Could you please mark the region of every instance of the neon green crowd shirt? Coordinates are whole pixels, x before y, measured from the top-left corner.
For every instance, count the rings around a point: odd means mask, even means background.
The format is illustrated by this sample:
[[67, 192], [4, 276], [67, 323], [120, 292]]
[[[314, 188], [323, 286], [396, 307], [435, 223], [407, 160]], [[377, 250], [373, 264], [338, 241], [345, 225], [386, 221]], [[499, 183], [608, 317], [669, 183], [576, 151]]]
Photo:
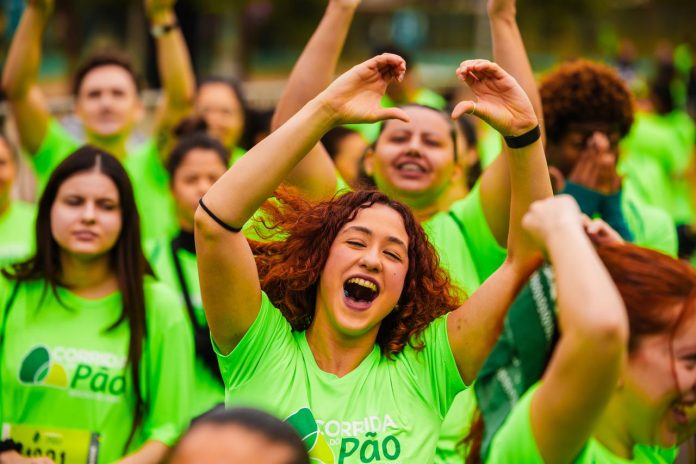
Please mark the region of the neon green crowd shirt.
[[226, 405], [231, 406], [245, 405], [265, 410], [287, 421], [299, 431], [316, 464], [381, 462], [432, 464], [440, 425], [456, 394], [465, 388], [458, 371], [447, 337], [446, 316], [433, 321], [421, 336], [426, 348], [419, 352], [408, 346], [391, 360], [384, 356], [377, 345], [356, 369], [340, 378], [318, 368], [304, 332], [294, 332], [288, 322], [263, 292], [260, 311], [254, 323], [233, 351], [225, 356], [217, 353], [226, 386]]
[[[155, 238], [163, 235], [172, 236], [178, 228], [176, 221], [176, 216], [174, 202], [169, 189], [169, 176], [159, 157], [156, 145], [153, 140], [149, 140], [136, 149], [123, 160], [123, 164], [130, 177], [141, 222], [141, 234], [144, 239]], [[52, 172], [67, 156], [78, 148], [81, 144], [59, 124], [57, 120], [52, 118], [49, 123], [46, 134], [41, 146], [32, 158], [38, 180], [39, 189], [42, 190]]]
[[[193, 389], [190, 401], [194, 417], [206, 412], [218, 404], [224, 402], [224, 386], [197, 356], [194, 368]], [[180, 304], [183, 308], [185, 303], [173, 260], [170, 244], [170, 240], [160, 240], [151, 242], [146, 245], [148, 259], [158, 279], [170, 287], [180, 295]], [[179, 248], [177, 252], [193, 307], [197, 325], [208, 327], [202, 303], [196, 256], [186, 250]], [[192, 322], [188, 316], [189, 330], [193, 332]]]
[[[486, 462], [492, 464], [545, 464], [538, 449], [532, 430], [530, 416], [532, 398], [539, 385], [538, 383], [525, 393], [513, 409], [493, 439]], [[615, 455], [608, 450], [596, 439], [591, 438], [575, 460], [573, 460], [573, 464], [592, 464], [596, 463], [609, 464], [660, 464], [673, 462], [676, 455], [675, 450], [662, 450], [646, 446], [635, 446], [633, 459], [628, 460]]]
[[[70, 464], [80, 462], [111, 463], [122, 457], [134, 416], [134, 400], [130, 365], [126, 365], [130, 330], [126, 322], [108, 331], [121, 314], [122, 301], [120, 292], [95, 300], [82, 298], [61, 287], [57, 288], [58, 300], [44, 280], [22, 282], [12, 303], [7, 305], [16, 283], [0, 277], [0, 298], [2, 346], [0, 421], [4, 438], [10, 437], [24, 445], [23, 454], [50, 456], [57, 464]], [[144, 420], [127, 452], [132, 452], [151, 439], [171, 446], [187, 425], [190, 415], [189, 399], [193, 365], [191, 332], [176, 295], [162, 284], [146, 277], [145, 285], [147, 337], [144, 343], [141, 367], [141, 390], [146, 404]]]
[[36, 211], [35, 207], [31, 204], [17, 201], [12, 201], [8, 209], [0, 217], [0, 267], [19, 260], [27, 258], [31, 255], [34, 247], [34, 238], [35, 234], [34, 227]]

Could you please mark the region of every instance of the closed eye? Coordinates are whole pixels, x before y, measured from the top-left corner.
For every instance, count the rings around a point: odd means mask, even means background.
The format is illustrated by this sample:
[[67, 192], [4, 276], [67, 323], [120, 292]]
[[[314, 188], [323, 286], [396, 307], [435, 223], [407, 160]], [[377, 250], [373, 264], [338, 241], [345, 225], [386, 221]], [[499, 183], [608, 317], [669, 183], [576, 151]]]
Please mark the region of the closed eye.
[[358, 247], [365, 247], [365, 244], [359, 241], [353, 240], [347, 240], [346, 243], [348, 243], [350, 245]]
[[402, 260], [401, 256], [397, 253], [390, 251], [385, 251], [385, 254], [390, 257], [398, 261], [398, 262], [402, 262]]

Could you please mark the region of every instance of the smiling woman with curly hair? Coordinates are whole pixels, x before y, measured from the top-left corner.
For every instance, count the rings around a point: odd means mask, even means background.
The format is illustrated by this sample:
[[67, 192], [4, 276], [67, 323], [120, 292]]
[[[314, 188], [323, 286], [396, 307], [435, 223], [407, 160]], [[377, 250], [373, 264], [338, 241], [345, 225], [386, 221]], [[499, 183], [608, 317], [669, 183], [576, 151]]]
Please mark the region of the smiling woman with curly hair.
[[[250, 242], [237, 232], [329, 128], [351, 122], [372, 122], [389, 118], [409, 119], [408, 113], [398, 108], [384, 109], [378, 104], [390, 80], [402, 78], [406, 63], [399, 57], [385, 53], [349, 70], [237, 163], [206, 193], [196, 214], [196, 245], [203, 302], [226, 388], [226, 404], [265, 409], [297, 427], [315, 462], [433, 462], [440, 426], [455, 397], [471, 383], [498, 336], [509, 304], [541, 257], [521, 227], [521, 217], [533, 199], [551, 196], [550, 184], [537, 183], [528, 192], [512, 196], [508, 260], [462, 305], [421, 225], [408, 207], [377, 191], [350, 192], [320, 203], [311, 203], [288, 191], [277, 194], [278, 202], [267, 203], [262, 226], [276, 239], [266, 243]], [[481, 60], [463, 62], [457, 71], [478, 96], [478, 113], [508, 138], [536, 132], [538, 122], [528, 98], [520, 86], [496, 64]], [[527, 178], [546, 169], [542, 145], [537, 136], [510, 150], [511, 167]]]

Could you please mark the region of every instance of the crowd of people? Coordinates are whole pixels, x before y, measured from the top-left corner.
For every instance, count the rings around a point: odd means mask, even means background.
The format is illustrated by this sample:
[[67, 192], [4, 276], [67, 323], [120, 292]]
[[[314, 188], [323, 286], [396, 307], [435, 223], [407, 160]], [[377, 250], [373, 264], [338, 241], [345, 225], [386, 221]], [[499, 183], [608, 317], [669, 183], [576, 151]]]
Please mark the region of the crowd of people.
[[[406, 53], [390, 47], [336, 77], [336, 67], [360, 0], [329, 0], [323, 17], [294, 66], [272, 117], [244, 149], [239, 146], [248, 119], [243, 95], [235, 81], [215, 76], [197, 82], [171, 0], [145, 0], [163, 91], [151, 137], [135, 148], [128, 143], [144, 112], [138, 76], [127, 56], [113, 51], [94, 52], [75, 73], [75, 114], [85, 130], [78, 140], [50, 114], [37, 81], [43, 36], [55, 0], [28, 0], [3, 68], [2, 85], [19, 138], [0, 137], [0, 463], [346, 463], [657, 463], [696, 462], [696, 271], [690, 262], [696, 243], [696, 125], [671, 90], [665, 63], [641, 102], [612, 66], [583, 59], [561, 64], [536, 80], [516, 20], [516, 0], [488, 0], [493, 60], [466, 59], [453, 71], [462, 86], [449, 101], [416, 81]], [[37, 204], [24, 203], [11, 197], [21, 156], [32, 164], [37, 180]]]

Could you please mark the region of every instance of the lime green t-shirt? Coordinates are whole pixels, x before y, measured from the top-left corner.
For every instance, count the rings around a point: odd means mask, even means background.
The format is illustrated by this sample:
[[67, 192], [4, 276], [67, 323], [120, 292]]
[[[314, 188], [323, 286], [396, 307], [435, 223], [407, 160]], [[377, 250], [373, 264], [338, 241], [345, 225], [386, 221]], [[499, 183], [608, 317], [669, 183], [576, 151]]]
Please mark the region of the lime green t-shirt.
[[35, 245], [34, 240], [35, 232], [34, 228], [35, 222], [36, 208], [32, 204], [16, 201], [12, 201], [8, 209], [4, 214], [0, 215], [0, 267], [22, 259], [28, 258], [31, 254]]
[[[103, 298], [91, 300], [79, 297], [62, 287], [57, 288], [60, 302], [43, 280], [21, 283], [8, 310], [8, 301], [16, 284], [0, 277], [0, 298], [2, 345], [0, 420], [4, 437], [11, 437], [24, 445], [24, 453], [47, 455], [59, 462], [87, 462], [112, 463], [122, 456], [134, 417], [131, 369], [126, 365], [129, 336], [128, 324], [124, 323], [112, 330], [107, 330], [118, 318], [122, 310], [121, 294], [117, 292]], [[145, 286], [147, 337], [144, 343], [141, 367], [141, 388], [146, 404], [143, 422], [128, 451], [135, 451], [147, 440], [156, 440], [171, 446], [185, 428], [190, 417], [189, 399], [193, 365], [191, 336], [183, 311], [175, 294], [164, 285], [147, 278]], [[88, 461], [86, 457], [91, 453], [99, 458]]]
[[[149, 140], [130, 153], [123, 162], [125, 168], [129, 175], [133, 188], [141, 223], [141, 232], [144, 239], [156, 238], [160, 236], [171, 236], [178, 230], [174, 202], [170, 192], [169, 183], [169, 176], [158, 155], [156, 144], [153, 140]], [[81, 145], [77, 140], [62, 127], [56, 119], [51, 119], [41, 146], [32, 158], [38, 182], [39, 190], [43, 189], [51, 173], [64, 159]]]
[[491, 231], [482, 209], [478, 184], [464, 199], [459, 200], [451, 205], [449, 211], [438, 213], [422, 224], [429, 239], [436, 249], [440, 258], [442, 267], [447, 270], [453, 282], [470, 295], [502, 264], [506, 257], [506, 250], [499, 245]]
[[[197, 356], [196, 356], [194, 370], [193, 389], [190, 401], [194, 417], [203, 413], [223, 402], [225, 394], [223, 385]], [[146, 243], [146, 255], [158, 279], [167, 285], [179, 294], [181, 307], [185, 307], [185, 301], [174, 263], [169, 238]], [[197, 325], [207, 328], [207, 323], [202, 303], [196, 255], [179, 247], [177, 253], [192, 304]], [[194, 330], [191, 324], [190, 317], [186, 317], [189, 322], [189, 330]]]
[[633, 235], [633, 242], [637, 245], [659, 251], [674, 257], [678, 255], [678, 242], [676, 226], [670, 215], [662, 209], [644, 203], [629, 189], [624, 189], [622, 197], [622, 210], [628, 226]]
[[[516, 405], [493, 439], [486, 463], [497, 464], [516, 464], [520, 463], [531, 464], [544, 464], [536, 443], [531, 426], [530, 411], [532, 398], [539, 385], [538, 383], [525, 393]], [[628, 460], [614, 455], [597, 440], [590, 438], [585, 447], [573, 462], [573, 464], [627, 464], [631, 463], [642, 464], [659, 464], [673, 462], [666, 457], [674, 452], [645, 446], [635, 446], [633, 459]]]
[[304, 332], [294, 332], [279, 310], [275, 308], [264, 292], [258, 316], [236, 348], [228, 356], [218, 355], [226, 387], [226, 405], [231, 406], [243, 405], [259, 408], [291, 423], [300, 433], [316, 464], [376, 462], [385, 463], [412, 463], [427, 464], [433, 462], [440, 425], [456, 394], [465, 388], [458, 371], [447, 337], [446, 315], [436, 320], [421, 334], [425, 347], [420, 353], [408, 346], [391, 360], [382, 355], [378, 346], [351, 372], [340, 378], [318, 368]]

